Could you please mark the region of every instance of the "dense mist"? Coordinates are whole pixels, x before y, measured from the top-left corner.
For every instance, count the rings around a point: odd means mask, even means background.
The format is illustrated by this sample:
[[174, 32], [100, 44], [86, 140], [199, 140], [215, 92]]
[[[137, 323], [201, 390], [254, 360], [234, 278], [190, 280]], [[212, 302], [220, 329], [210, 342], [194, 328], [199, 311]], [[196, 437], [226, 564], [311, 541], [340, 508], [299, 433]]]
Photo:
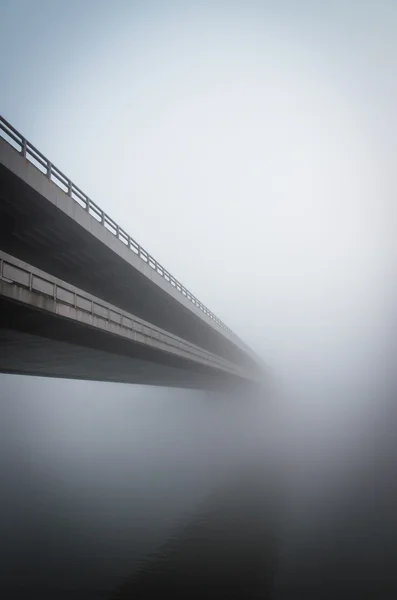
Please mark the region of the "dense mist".
[[[29, 589], [39, 589], [47, 571], [94, 596], [92, 580], [109, 594], [136, 570], [138, 563], [183, 529], [218, 489], [249, 489], [243, 474], [255, 464], [273, 505], [263, 513], [274, 529], [275, 598], [356, 598], [366, 589], [370, 597], [395, 598], [396, 484], [396, 289], [395, 200], [397, 24], [397, 5], [388, 1], [342, 2], [188, 2], [64, 2], [5, 0], [0, 5], [0, 109], [3, 115], [267, 362], [272, 389], [257, 398], [114, 384], [0, 376], [1, 477], [3, 488], [0, 522], [6, 546], [3, 556], [5, 589], [11, 589], [18, 572], [24, 573], [17, 597], [29, 598]], [[32, 558], [39, 553], [46, 557], [39, 568]], [[232, 531], [234, 515], [224, 527]], [[57, 597], [50, 585], [47, 597]]]

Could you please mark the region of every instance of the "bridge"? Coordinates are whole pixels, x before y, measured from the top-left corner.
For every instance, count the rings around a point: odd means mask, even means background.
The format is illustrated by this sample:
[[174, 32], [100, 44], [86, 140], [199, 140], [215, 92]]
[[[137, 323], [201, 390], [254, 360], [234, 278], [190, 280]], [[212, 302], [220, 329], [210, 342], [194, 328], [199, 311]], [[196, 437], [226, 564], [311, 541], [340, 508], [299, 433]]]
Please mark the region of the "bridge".
[[0, 116], [0, 372], [206, 389], [263, 384], [266, 368], [258, 356], [194, 295], [9, 123]]

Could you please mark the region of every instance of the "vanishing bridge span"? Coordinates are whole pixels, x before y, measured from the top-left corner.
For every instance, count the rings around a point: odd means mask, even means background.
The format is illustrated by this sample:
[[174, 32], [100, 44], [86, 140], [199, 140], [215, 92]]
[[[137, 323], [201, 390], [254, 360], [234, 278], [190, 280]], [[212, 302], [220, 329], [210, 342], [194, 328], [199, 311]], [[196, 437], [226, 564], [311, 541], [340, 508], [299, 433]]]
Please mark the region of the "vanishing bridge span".
[[266, 368], [259, 357], [218, 318], [110, 217], [4, 119], [0, 116], [0, 372], [206, 389], [263, 384]]

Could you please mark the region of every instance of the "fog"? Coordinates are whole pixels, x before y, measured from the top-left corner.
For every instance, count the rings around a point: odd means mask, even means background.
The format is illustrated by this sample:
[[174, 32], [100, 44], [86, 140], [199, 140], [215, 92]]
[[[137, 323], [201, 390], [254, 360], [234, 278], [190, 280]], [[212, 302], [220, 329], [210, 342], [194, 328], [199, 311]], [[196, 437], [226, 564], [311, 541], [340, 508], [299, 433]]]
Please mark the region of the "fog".
[[[389, 485], [394, 473], [393, 422], [395, 418], [396, 294], [395, 199], [397, 24], [397, 4], [385, 1], [343, 2], [122, 2], [61, 2], [4, 0], [0, 5], [0, 100], [2, 114], [223, 321], [264, 358], [275, 381], [276, 392], [249, 412], [202, 394], [72, 382], [53, 382], [1, 376], [4, 422], [29, 429], [32, 439], [45, 439], [47, 450], [65, 464], [84, 485], [84, 459], [101, 454], [89, 487], [121, 484], [109, 466], [115, 461], [125, 466], [134, 455], [145, 497], [161, 496], [165, 529], [190, 503], [165, 490], [170, 480], [185, 481], [194, 504], [228, 468], [259, 450], [270, 460], [281, 481], [285, 519], [280, 545], [282, 555], [279, 594], [298, 583], [297, 566], [302, 556], [327, 562], [324, 557], [335, 550], [344, 565], [362, 561], [364, 581], [375, 578], [374, 570], [389, 561], [394, 542], [391, 511], [396, 495]], [[167, 483], [163, 479], [162, 464], [167, 465]], [[91, 413], [95, 414], [95, 430], [90, 429]]]

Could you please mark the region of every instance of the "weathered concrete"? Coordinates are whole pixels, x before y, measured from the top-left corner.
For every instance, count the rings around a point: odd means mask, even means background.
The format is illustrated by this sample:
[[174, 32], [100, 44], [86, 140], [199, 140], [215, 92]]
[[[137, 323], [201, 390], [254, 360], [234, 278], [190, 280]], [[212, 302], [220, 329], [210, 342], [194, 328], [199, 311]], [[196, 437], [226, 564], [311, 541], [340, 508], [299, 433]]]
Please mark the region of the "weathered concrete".
[[229, 362], [98, 298], [1, 251], [0, 254], [0, 371], [6, 372], [152, 384], [207, 389], [238, 385], [256, 380], [252, 370]]
[[223, 328], [195, 305], [160, 274], [156, 265], [150, 267], [150, 260], [146, 263], [128, 247], [117, 229], [117, 236], [78, 203], [75, 199], [46, 176], [8, 143], [0, 138], [0, 249], [41, 269], [45, 272], [61, 279], [168, 332], [236, 365], [244, 366], [262, 372], [264, 367], [258, 358], [243, 342]]

